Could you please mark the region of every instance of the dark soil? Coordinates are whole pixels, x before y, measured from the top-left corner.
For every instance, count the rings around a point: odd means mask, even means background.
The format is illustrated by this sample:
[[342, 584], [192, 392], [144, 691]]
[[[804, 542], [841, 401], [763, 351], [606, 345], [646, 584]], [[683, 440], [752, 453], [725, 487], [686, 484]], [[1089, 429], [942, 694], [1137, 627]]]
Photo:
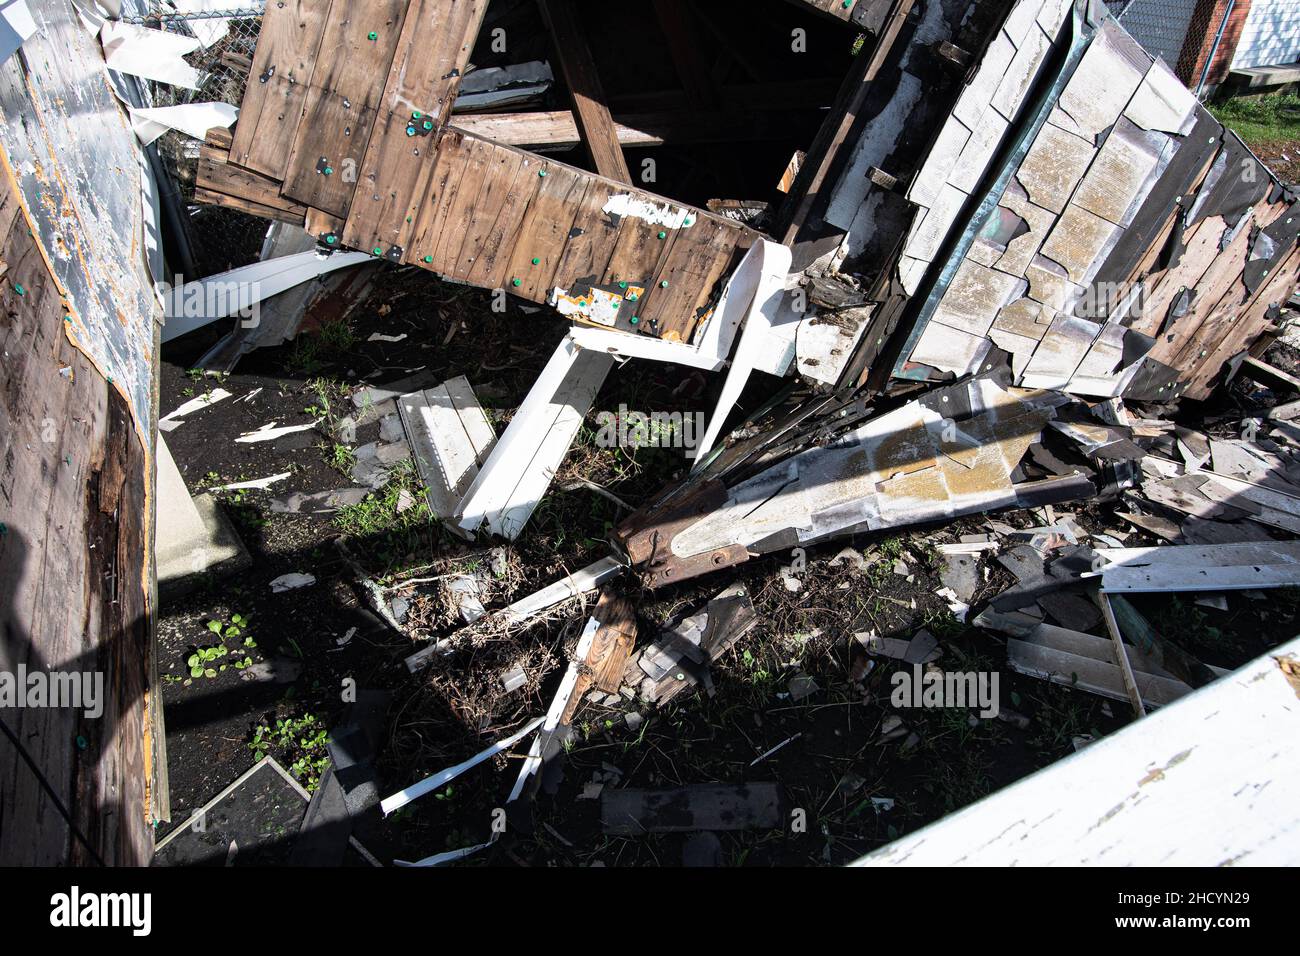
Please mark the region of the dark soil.
[[1300, 141], [1292, 140], [1282, 140], [1280, 141], [1252, 142], [1251, 148], [1261, 161], [1284, 183], [1294, 185], [1300, 182]]

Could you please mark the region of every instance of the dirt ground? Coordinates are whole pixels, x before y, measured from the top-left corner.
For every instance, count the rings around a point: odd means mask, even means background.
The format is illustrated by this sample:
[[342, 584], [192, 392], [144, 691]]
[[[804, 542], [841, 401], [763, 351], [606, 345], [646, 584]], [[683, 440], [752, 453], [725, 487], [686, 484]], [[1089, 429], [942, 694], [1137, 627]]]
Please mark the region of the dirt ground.
[[[598, 449], [591, 419], [524, 534], [515, 542], [462, 542], [431, 519], [409, 468], [361, 504], [333, 515], [273, 514], [272, 497], [349, 487], [352, 450], [379, 437], [377, 421], [341, 443], [329, 428], [352, 409], [349, 392], [427, 369], [442, 379], [467, 374], [499, 432], [562, 336], [565, 325], [546, 310], [491, 312], [488, 294], [445, 283], [419, 270], [391, 271], [345, 326], [246, 356], [235, 374], [213, 378], [188, 369], [220, 332], [203, 329], [163, 351], [162, 413], [216, 386], [235, 394], [164, 436], [192, 492], [290, 471], [272, 490], [217, 493], [254, 559], [251, 568], [162, 605], [159, 632], [173, 821], [178, 823], [268, 752], [310, 789], [326, 765], [324, 736], [343, 717], [346, 682], [391, 693], [378, 769], [384, 795], [466, 758], [545, 712], [586, 615], [574, 608], [518, 634], [474, 641], [415, 676], [402, 663], [425, 639], [445, 637], [461, 626], [441, 576], [487, 568], [487, 607], [501, 607], [608, 553], [607, 537], [624, 512], [610, 499], [568, 482], [582, 476], [635, 508], [690, 466], [679, 449]], [[582, 799], [588, 785], [658, 787], [711, 782], [776, 781], [792, 824], [781, 830], [720, 834], [725, 865], [842, 864], [1072, 753], [1080, 742], [1112, 732], [1130, 720], [1128, 705], [1015, 674], [1007, 665], [1004, 638], [960, 623], [940, 596], [936, 544], [990, 527], [981, 515], [949, 526], [842, 541], [811, 551], [792, 591], [778, 559], [635, 597], [641, 639], [739, 578], [752, 594], [760, 623], [714, 668], [715, 696], [683, 695], [660, 712], [626, 699], [613, 707], [583, 704], [559, 780], [547, 779], [528, 822], [462, 865], [641, 865], [681, 863], [683, 837], [615, 838], [601, 833], [598, 799]], [[908, 710], [903, 732], [881, 742], [895, 662], [880, 662], [861, 688], [852, 681], [865, 657], [855, 633], [909, 638], [923, 627], [941, 639], [944, 665], [999, 674], [1000, 719], [981, 719], [970, 709]], [[369, 849], [383, 861], [409, 860], [482, 842], [518, 771], [519, 747], [396, 813], [372, 833]], [[1232, 667], [1295, 632], [1296, 604], [1272, 597], [1264, 604], [1234, 595], [1227, 612], [1158, 600], [1143, 607], [1156, 626], [1179, 627], [1210, 663]], [[711, 407], [703, 377], [665, 366], [634, 362], [613, 373], [593, 409], [688, 410]], [[343, 536], [371, 578], [411, 603], [403, 635], [377, 620], [335, 542]], [[235, 444], [234, 438], [272, 422], [295, 426], [319, 420], [317, 428], [267, 443]], [[1096, 503], [1056, 509], [1092, 532], [1122, 527]], [[975, 611], [1013, 579], [986, 553]], [[313, 586], [273, 594], [268, 583], [293, 571], [313, 574]], [[1016, 512], [996, 519], [1023, 529], [1046, 524], [1043, 512]], [[529, 675], [525, 687], [507, 694], [497, 678], [515, 664]], [[819, 688], [808, 698], [791, 698], [791, 677], [810, 676]], [[766, 378], [746, 393], [752, 409], [779, 385]], [[191, 658], [218, 645], [228, 653], [201, 663], [201, 677], [191, 677]], [[1226, 404], [1271, 399], [1247, 391], [1224, 397]], [[1156, 543], [1128, 528], [1127, 545]], [[408, 336], [399, 343], [369, 340], [377, 333]], [[634, 731], [625, 717], [634, 711], [644, 719]], [[846, 545], [864, 557], [837, 560]]]
[[1251, 148], [1264, 164], [1282, 181], [1289, 184], [1300, 184], [1300, 140], [1281, 140], [1253, 143]]

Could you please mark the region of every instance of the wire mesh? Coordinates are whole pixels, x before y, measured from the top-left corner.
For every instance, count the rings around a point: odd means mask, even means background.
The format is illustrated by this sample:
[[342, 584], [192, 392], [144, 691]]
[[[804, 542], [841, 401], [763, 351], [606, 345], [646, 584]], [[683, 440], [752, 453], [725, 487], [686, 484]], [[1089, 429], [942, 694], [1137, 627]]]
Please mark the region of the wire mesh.
[[1197, 0], [1107, 0], [1107, 6], [1127, 32], [1152, 56], [1162, 59], [1191, 90], [1199, 91], [1206, 64], [1213, 56], [1217, 37], [1232, 5], [1201, 2]]
[[[165, 0], [150, 0], [147, 14], [123, 19], [128, 22], [200, 40], [200, 47], [184, 59], [199, 72], [198, 89], [192, 90], [161, 83], [146, 84], [153, 107], [166, 107], [198, 102], [223, 102], [237, 107], [242, 103], [261, 26], [264, 3], [251, 0], [222, 9], [180, 12]], [[226, 208], [203, 205], [192, 209], [192, 241], [203, 275], [255, 261], [268, 225], [264, 220]], [[201, 143], [173, 130], [156, 141], [160, 158], [185, 202], [192, 204]]]

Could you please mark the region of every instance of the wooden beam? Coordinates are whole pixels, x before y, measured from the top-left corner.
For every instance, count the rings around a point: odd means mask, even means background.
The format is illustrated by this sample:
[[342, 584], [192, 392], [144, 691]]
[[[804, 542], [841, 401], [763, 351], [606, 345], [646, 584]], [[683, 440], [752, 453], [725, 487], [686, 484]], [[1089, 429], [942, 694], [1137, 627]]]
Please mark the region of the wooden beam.
[[914, 4], [914, 0], [895, 0], [876, 43], [869, 56], [862, 60], [862, 67], [846, 84], [841, 93], [838, 118], [828, 119], [809, 152], [809, 163], [805, 164], [797, 192], [791, 194], [792, 210], [782, 241], [788, 245], [793, 244], [801, 231], [814, 204], [824, 187], [844, 145], [847, 141], [874, 81], [882, 68]]
[[581, 28], [577, 10], [572, 0], [539, 0], [542, 15], [552, 35], [555, 47], [574, 105], [574, 112], [586, 148], [598, 173], [609, 178], [631, 184], [632, 178], [624, 157], [591, 52]]
[[718, 95], [709, 66], [702, 56], [698, 40], [699, 32], [692, 20], [692, 13], [681, 0], [653, 0], [654, 12], [667, 41], [675, 69], [686, 93], [695, 102], [704, 106], [716, 105]]
[[[752, 114], [729, 111], [677, 111], [622, 114], [613, 117], [616, 135], [623, 149], [656, 146], [669, 143], [732, 142], [763, 140], [779, 134], [793, 118], [778, 114]], [[544, 147], [562, 148], [580, 145], [582, 138], [574, 114], [567, 110], [537, 112], [458, 114], [455, 118], [455, 127], [501, 143], [527, 148]]]

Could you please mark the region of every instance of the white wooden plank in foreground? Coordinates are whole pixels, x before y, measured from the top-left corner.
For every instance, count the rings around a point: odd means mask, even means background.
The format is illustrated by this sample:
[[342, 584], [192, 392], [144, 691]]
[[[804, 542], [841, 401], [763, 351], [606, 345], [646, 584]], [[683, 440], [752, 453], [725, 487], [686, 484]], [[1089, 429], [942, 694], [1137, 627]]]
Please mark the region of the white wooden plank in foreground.
[[1241, 590], [1281, 587], [1300, 587], [1300, 542], [1275, 541], [1209, 546], [1166, 546], [1139, 548], [1098, 549], [1097, 554], [1108, 564], [1102, 569], [1103, 590], [1110, 593], [1175, 592]]
[[1300, 738], [1300, 641], [1299, 637], [1205, 687], [1013, 785], [857, 861], [860, 866], [1152, 865], [1156, 866], [1300, 865], [1300, 762], [1295, 759], [1293, 742]]
[[581, 349], [569, 335], [560, 344], [469, 487], [456, 510], [456, 521], [462, 529], [473, 534], [485, 523], [491, 532], [513, 540], [517, 536], [546, 492], [613, 364], [613, 357], [605, 353]]
[[[449, 519], [496, 443], [496, 436], [467, 379], [461, 376], [430, 389], [400, 396], [397, 405], [433, 515]], [[449, 523], [451, 530], [459, 530], [455, 523]]]

